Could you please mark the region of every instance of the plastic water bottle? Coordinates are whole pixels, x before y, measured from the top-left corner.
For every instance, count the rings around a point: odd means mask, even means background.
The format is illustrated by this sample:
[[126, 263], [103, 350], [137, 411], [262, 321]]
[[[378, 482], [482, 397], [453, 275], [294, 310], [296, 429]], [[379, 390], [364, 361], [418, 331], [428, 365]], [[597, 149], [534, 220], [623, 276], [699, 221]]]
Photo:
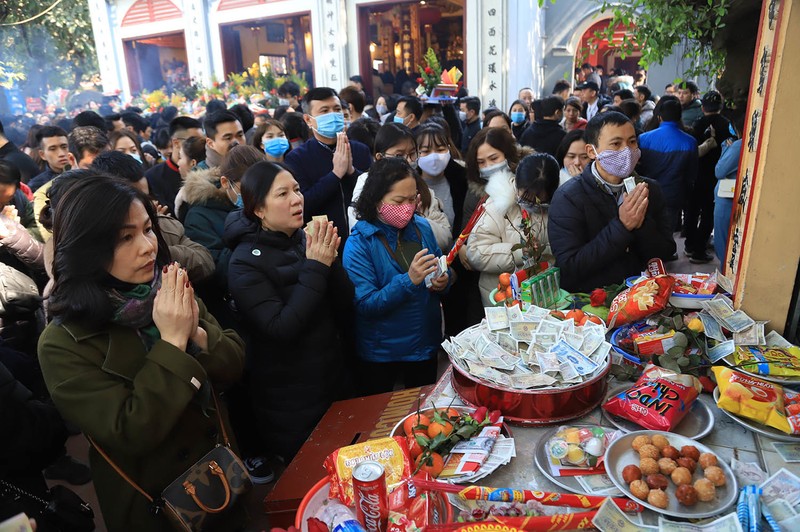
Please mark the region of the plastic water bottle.
[[366, 532], [365, 528], [357, 519], [354, 510], [335, 499], [329, 499], [324, 501], [322, 506], [315, 516], [326, 524], [332, 532]]

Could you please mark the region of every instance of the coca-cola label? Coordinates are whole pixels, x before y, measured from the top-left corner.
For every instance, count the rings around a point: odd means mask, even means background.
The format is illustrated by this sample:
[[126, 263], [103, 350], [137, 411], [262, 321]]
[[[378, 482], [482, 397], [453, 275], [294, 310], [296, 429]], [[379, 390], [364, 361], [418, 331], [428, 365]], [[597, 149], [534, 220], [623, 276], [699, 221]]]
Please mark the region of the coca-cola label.
[[367, 532], [383, 532], [381, 514], [382, 513], [380, 493], [372, 490], [367, 490], [362, 487], [357, 494], [357, 504], [358, 512], [363, 519], [363, 523]]

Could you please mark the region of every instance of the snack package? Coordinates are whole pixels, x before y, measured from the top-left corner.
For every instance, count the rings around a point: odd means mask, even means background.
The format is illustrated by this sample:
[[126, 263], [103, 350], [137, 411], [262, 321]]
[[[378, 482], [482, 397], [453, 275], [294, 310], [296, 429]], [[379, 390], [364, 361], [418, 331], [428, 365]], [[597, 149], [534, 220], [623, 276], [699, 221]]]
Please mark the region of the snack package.
[[717, 290], [717, 283], [716, 274], [699, 274], [670, 274], [676, 281], [673, 289], [673, 293], [682, 294], [688, 294], [711, 295]]
[[602, 407], [607, 412], [633, 422], [646, 429], [668, 431], [676, 427], [690, 410], [699, 393], [697, 386], [691, 381], [694, 377], [687, 375], [679, 375], [671, 371], [649, 364], [633, 387], [610, 398]]
[[561, 426], [552, 438], [546, 442], [546, 447], [551, 471], [554, 476], [570, 476], [605, 473], [603, 460], [606, 448], [618, 434], [617, 430], [600, 427], [576, 426]]
[[665, 308], [671, 294], [675, 282], [674, 278], [668, 275], [660, 275], [656, 277], [643, 279], [616, 296], [610, 307], [608, 323], [611, 328], [642, 319]]
[[719, 389], [719, 398], [717, 405], [721, 408], [733, 414], [757, 421], [762, 424], [770, 426], [787, 433], [793, 433], [787, 420], [784, 408], [784, 392], [781, 386], [738, 372], [726, 367], [716, 366], [712, 368], [715, 374]]
[[[746, 370], [763, 375], [793, 376], [800, 376], [800, 348], [796, 347], [785, 349], [776, 347], [760, 346], [737, 346], [734, 356], [735, 364], [740, 365]], [[752, 365], [743, 365], [752, 361]]]
[[792, 434], [800, 434], [800, 393], [791, 390], [787, 388], [784, 388], [784, 399], [786, 416], [792, 432]]
[[407, 442], [404, 437], [397, 436], [370, 440], [362, 443], [340, 448], [327, 457], [324, 462], [324, 466], [330, 478], [330, 498], [338, 497], [343, 503], [349, 506], [354, 505], [352, 478], [352, 472], [356, 465], [367, 460], [376, 461], [383, 465], [386, 475], [387, 490], [392, 491], [405, 478], [409, 478], [412, 472], [411, 463]]
[[426, 472], [422, 472], [402, 482], [400, 486], [389, 494], [389, 519], [387, 532], [415, 532], [423, 529], [430, 525], [442, 524], [445, 513], [441, 507], [443, 499], [432, 495], [431, 493], [416, 486], [413, 479], [418, 478], [430, 481], [431, 477]]

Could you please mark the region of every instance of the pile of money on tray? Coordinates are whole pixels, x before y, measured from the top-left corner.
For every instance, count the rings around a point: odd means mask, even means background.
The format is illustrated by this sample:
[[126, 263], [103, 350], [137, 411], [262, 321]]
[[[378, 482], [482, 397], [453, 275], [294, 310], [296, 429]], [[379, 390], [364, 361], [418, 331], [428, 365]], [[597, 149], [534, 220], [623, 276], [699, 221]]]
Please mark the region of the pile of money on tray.
[[565, 388], [590, 380], [603, 372], [607, 366], [611, 345], [605, 341], [605, 327], [588, 321], [584, 326], [576, 326], [573, 319], [562, 320], [553, 317], [547, 309], [532, 305], [524, 312], [517, 306], [485, 308], [486, 319], [480, 323], [463, 331], [442, 344], [452, 361], [475, 378], [508, 388], [519, 389]]

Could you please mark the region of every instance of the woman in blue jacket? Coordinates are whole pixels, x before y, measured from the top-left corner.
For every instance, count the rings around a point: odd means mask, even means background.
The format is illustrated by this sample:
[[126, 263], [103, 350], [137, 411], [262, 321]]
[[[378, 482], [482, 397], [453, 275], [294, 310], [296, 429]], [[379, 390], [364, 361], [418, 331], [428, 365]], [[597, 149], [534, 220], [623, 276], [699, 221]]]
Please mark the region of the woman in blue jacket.
[[391, 391], [399, 375], [405, 388], [420, 386], [434, 382], [436, 377], [438, 348], [442, 336], [440, 294], [449, 287], [449, 269], [426, 283], [427, 275], [437, 276], [437, 263], [441, 254], [428, 221], [415, 213], [419, 200], [416, 187], [415, 171], [404, 159], [384, 158], [375, 163], [355, 206], [358, 220], [344, 248], [344, 266], [355, 288], [356, 334], [358, 353], [361, 363], [361, 382], [365, 395]]

